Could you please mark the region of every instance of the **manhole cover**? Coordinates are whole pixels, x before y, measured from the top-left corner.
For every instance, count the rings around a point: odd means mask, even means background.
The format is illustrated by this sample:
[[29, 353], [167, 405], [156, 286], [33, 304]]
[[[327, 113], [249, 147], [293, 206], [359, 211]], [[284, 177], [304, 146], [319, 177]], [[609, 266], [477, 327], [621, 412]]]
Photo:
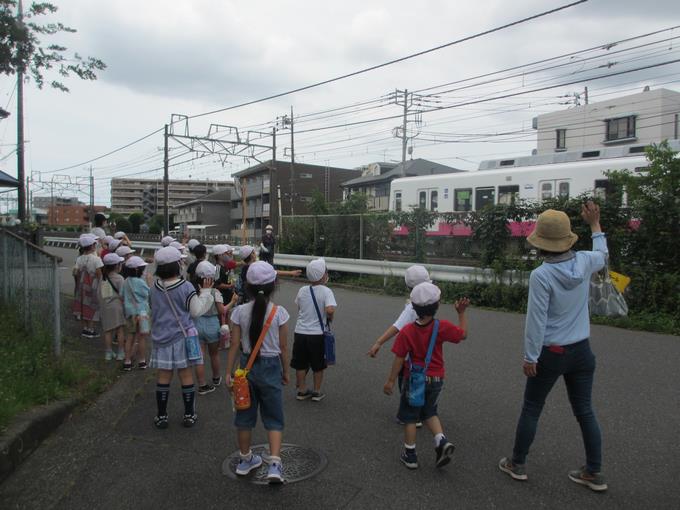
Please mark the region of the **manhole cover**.
[[[285, 483], [292, 483], [311, 478], [323, 470], [327, 464], [327, 458], [323, 453], [317, 450], [297, 445], [283, 443], [281, 450], [281, 458]], [[261, 444], [251, 446], [253, 453], [262, 456], [264, 462], [261, 467], [253, 471], [248, 475], [243, 477], [236, 475], [235, 470], [239, 460], [239, 454], [238, 450], [225, 459], [222, 465], [222, 473], [234, 479], [241, 479], [256, 484], [267, 484], [266, 476], [268, 469], [269, 453], [267, 444]]]

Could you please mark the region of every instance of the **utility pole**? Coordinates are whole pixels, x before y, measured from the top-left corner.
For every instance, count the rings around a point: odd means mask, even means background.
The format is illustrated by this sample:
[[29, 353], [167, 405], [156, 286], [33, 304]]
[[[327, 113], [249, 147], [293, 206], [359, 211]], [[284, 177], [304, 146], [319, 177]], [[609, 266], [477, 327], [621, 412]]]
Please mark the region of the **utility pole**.
[[[24, 121], [23, 96], [24, 74], [23, 64], [20, 62], [18, 67], [17, 78], [17, 178], [19, 182], [18, 193], [18, 219], [24, 224], [26, 217], [25, 211], [26, 199], [25, 182], [24, 159]], [[22, 0], [18, 0], [18, 7], [17, 23], [20, 27], [23, 26], [23, 9]], [[19, 53], [24, 49], [20, 47]]]
[[294, 214], [294, 171], [295, 160], [294, 145], [294, 127], [293, 108], [291, 105], [291, 115], [290, 119], [291, 133], [291, 154], [290, 177], [290, 213], [292, 217]]
[[589, 104], [588, 89], [588, 88], [589, 87], [585, 86], [584, 94], [585, 98], [585, 104], [587, 105]]
[[242, 203], [242, 243], [244, 246], [247, 242], [247, 200], [246, 196], [247, 184], [247, 177], [240, 177], [240, 183]]
[[[276, 125], [272, 129], [272, 166], [271, 164], [269, 183], [270, 183], [269, 190], [269, 203], [270, 207], [269, 214], [270, 222], [273, 215], [272, 199], [275, 195], [273, 192], [273, 183], [275, 182], [274, 177], [276, 174]], [[277, 197], [277, 204], [280, 200], [280, 197]], [[280, 235], [280, 227], [279, 229], [278, 235]], [[279, 220], [279, 227], [280, 225], [280, 217]], [[278, 179], [276, 182], [278, 183]]]
[[94, 186], [93, 169], [90, 165], [89, 172], [89, 178], [90, 194], [89, 192], [90, 198], [89, 216], [90, 230], [94, 224]]
[[405, 165], [406, 161], [407, 145], [408, 138], [407, 137], [407, 125], [408, 103], [408, 92], [406, 88], [404, 91], [403, 117], [402, 134], [402, 164], [401, 173], [402, 177], [406, 177], [406, 170]]
[[163, 183], [164, 187], [164, 232], [167, 236], [169, 232], [169, 201], [168, 197], [169, 191], [169, 161], [168, 138], [168, 124], [165, 124], [164, 131], [164, 179]]

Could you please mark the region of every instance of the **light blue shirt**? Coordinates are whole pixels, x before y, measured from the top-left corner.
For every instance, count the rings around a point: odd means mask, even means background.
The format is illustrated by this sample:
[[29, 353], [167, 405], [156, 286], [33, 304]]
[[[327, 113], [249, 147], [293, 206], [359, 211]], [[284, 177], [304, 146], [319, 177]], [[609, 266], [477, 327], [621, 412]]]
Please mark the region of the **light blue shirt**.
[[571, 257], [559, 262], [546, 261], [530, 274], [528, 303], [525, 330], [525, 361], [536, 363], [543, 347], [549, 345], [568, 345], [589, 338], [590, 334], [590, 322], [588, 304], [590, 281], [592, 274], [602, 269], [606, 262], [608, 251], [604, 233], [596, 233], [592, 235], [593, 251], [581, 251], [573, 253]]

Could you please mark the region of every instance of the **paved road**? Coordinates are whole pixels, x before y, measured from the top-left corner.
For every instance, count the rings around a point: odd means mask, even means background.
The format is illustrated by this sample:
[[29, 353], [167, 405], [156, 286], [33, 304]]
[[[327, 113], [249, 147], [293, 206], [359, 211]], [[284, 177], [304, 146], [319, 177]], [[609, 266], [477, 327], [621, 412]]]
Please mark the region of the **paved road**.
[[[236, 449], [232, 415], [225, 389], [198, 398], [199, 421], [195, 429], [183, 429], [176, 419], [182, 413], [178, 386], [171, 393], [171, 427], [165, 431], [155, 430], [151, 423], [155, 408], [152, 372], [127, 374], [89, 410], [73, 417], [0, 487], [2, 508], [176, 508], [187, 506], [202, 508], [245, 507], [249, 500], [262, 508], [620, 508], [680, 508], [680, 445], [679, 376], [680, 338], [593, 326], [592, 342], [598, 361], [594, 399], [604, 434], [604, 460], [610, 491], [598, 495], [568, 481], [566, 472], [584, 463], [578, 425], [571, 415], [563, 385], [556, 388], [549, 399], [529, 461], [529, 483], [514, 482], [495, 468], [498, 458], [510, 452], [522, 395], [521, 353], [522, 315], [471, 309], [469, 340], [446, 348], [447, 381], [440, 403], [440, 416], [450, 438], [457, 446], [454, 462], [443, 470], [434, 470], [430, 434], [419, 431], [420, 470], [408, 471], [397, 461], [403, 432], [393, 421], [398, 398], [384, 396], [381, 391], [392, 358], [386, 349], [374, 360], [363, 355], [371, 342], [401, 310], [404, 299], [335, 289], [339, 307], [336, 323], [339, 364], [327, 372], [327, 399], [320, 403], [295, 401], [292, 386], [285, 395], [286, 428], [284, 441], [320, 449], [330, 458], [327, 468], [313, 479], [279, 488], [253, 486], [220, 475], [221, 462]], [[282, 283], [275, 300], [291, 310], [298, 283]], [[454, 313], [448, 305], [439, 316], [452, 320]], [[265, 442], [261, 427], [255, 434], [256, 442]]]

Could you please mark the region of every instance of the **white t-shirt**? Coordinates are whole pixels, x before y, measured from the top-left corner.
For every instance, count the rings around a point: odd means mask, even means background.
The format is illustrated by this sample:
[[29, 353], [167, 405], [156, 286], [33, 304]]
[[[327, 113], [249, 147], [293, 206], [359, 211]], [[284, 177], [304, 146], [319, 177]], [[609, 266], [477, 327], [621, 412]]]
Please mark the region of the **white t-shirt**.
[[404, 310], [403, 310], [393, 325], [396, 328], [400, 331], [407, 325], [416, 321], [418, 317], [415, 311], [412, 306], [410, 301], [406, 303]]
[[201, 315], [204, 316], [218, 316], [219, 312], [217, 308], [217, 303], [223, 304], [223, 298], [221, 292], [217, 289], [210, 289], [210, 290], [214, 298], [214, 304], [210, 307], [208, 311]]
[[93, 253], [78, 256], [76, 260], [75, 267], [76, 271], [80, 271], [84, 270], [93, 276], [99, 268], [103, 267], [103, 263], [100, 257]]
[[[309, 284], [300, 288], [295, 300], [299, 308], [299, 312], [295, 329], [295, 333], [310, 335], [320, 335], [323, 331], [321, 327], [311, 294]], [[324, 324], [327, 322], [326, 307], [330, 306], [337, 307], [337, 304], [333, 292], [327, 287], [323, 285], [315, 285], [313, 288], [317, 304]]]
[[[278, 356], [281, 352], [279, 341], [279, 327], [288, 322], [290, 316], [286, 309], [279, 305], [275, 316], [269, 329], [266, 334], [260, 350], [260, 354], [265, 357], [269, 357]], [[232, 311], [231, 320], [234, 324], [239, 325], [241, 330], [241, 343], [244, 353], [251, 353], [251, 345], [249, 337], [249, 332], [250, 324], [254, 303], [252, 301], [237, 307]], [[273, 305], [269, 303], [265, 316], [265, 323]], [[254, 338], [254, 343], [258, 340]]]

